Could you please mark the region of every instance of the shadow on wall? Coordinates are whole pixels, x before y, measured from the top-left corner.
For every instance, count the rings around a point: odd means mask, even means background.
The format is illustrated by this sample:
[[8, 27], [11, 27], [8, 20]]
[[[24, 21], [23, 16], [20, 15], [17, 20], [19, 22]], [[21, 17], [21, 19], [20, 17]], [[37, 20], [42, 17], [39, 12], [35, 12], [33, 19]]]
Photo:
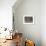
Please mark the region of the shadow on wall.
[[34, 36], [30, 34], [26, 35], [28, 34], [24, 35], [24, 39], [26, 40], [27, 39], [33, 40], [36, 46], [41, 46], [41, 38], [36, 38], [35, 36], [33, 37]]
[[[15, 21], [15, 28], [19, 31], [17, 32], [22, 32], [23, 34], [23, 36], [26, 40], [26, 38], [29, 39], [33, 39], [35, 42], [36, 46], [41, 46], [41, 40], [40, 36], [42, 36], [38, 34], [38, 37], [37, 34], [34, 33], [37, 32], [35, 33], [39, 32], [40, 34], [40, 20], [39, 22], [41, 13], [40, 10], [41, 10], [40, 6], [41, 8], [41, 2], [40, 1], [42, 0], [23, 0], [22, 4], [21, 2], [20, 5], [16, 8], [17, 7], [13, 7], [14, 16], [15, 20], [14, 23]], [[35, 16], [34, 20], [35, 24], [25, 24], [24, 26], [23, 21], [23, 16], [26, 15], [30, 15]], [[14, 6], [16, 6], [15, 3]], [[27, 34], [25, 34], [26, 31]], [[31, 31], [31, 35], [30, 33]], [[27, 35], [28, 33], [28, 37]]]

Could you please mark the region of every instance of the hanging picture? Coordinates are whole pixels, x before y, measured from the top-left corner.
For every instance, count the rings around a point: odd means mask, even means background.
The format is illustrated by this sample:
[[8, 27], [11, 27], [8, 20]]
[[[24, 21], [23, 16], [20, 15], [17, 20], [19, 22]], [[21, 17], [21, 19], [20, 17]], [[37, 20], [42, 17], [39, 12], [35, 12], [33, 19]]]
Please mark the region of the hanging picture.
[[23, 24], [34, 24], [34, 16], [28, 15], [24, 15], [23, 18]]

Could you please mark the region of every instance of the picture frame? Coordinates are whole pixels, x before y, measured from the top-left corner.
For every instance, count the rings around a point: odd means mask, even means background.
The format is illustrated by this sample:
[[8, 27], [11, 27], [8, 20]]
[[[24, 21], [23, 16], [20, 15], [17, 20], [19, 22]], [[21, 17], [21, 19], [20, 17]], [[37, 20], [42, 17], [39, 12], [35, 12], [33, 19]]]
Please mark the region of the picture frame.
[[23, 18], [23, 24], [34, 24], [34, 16], [30, 15], [24, 15]]

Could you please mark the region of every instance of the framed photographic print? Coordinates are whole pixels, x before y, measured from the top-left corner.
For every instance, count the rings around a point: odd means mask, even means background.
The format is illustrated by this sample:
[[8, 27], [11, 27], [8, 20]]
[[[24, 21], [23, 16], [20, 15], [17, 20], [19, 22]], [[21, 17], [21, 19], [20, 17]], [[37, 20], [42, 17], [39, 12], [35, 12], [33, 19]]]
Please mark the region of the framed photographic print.
[[23, 24], [34, 24], [34, 16], [28, 15], [24, 15], [23, 18]]

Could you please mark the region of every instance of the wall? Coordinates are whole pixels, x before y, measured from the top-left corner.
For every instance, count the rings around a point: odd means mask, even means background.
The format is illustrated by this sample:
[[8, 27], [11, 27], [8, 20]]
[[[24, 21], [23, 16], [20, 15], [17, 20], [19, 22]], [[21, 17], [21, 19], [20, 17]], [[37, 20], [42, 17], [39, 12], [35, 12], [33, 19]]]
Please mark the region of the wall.
[[[15, 25], [15, 28], [19, 31], [17, 32], [22, 32], [23, 33], [23, 37], [26, 38], [31, 39], [35, 41], [36, 46], [41, 46], [41, 27], [40, 23], [41, 25], [40, 21], [41, 11], [41, 0], [23, 0], [23, 2], [15, 9], [14, 10], [14, 15], [15, 23], [14, 21]], [[34, 24], [23, 24], [23, 16], [25, 15], [30, 15], [34, 16]], [[15, 5], [14, 4], [14, 6], [15, 6]]]
[[12, 8], [13, 4], [17, 1], [15, 0], [0, 0], [0, 27], [6, 27], [10, 29], [12, 29]]
[[46, 46], [46, 0], [41, 0], [41, 36], [42, 46]]

